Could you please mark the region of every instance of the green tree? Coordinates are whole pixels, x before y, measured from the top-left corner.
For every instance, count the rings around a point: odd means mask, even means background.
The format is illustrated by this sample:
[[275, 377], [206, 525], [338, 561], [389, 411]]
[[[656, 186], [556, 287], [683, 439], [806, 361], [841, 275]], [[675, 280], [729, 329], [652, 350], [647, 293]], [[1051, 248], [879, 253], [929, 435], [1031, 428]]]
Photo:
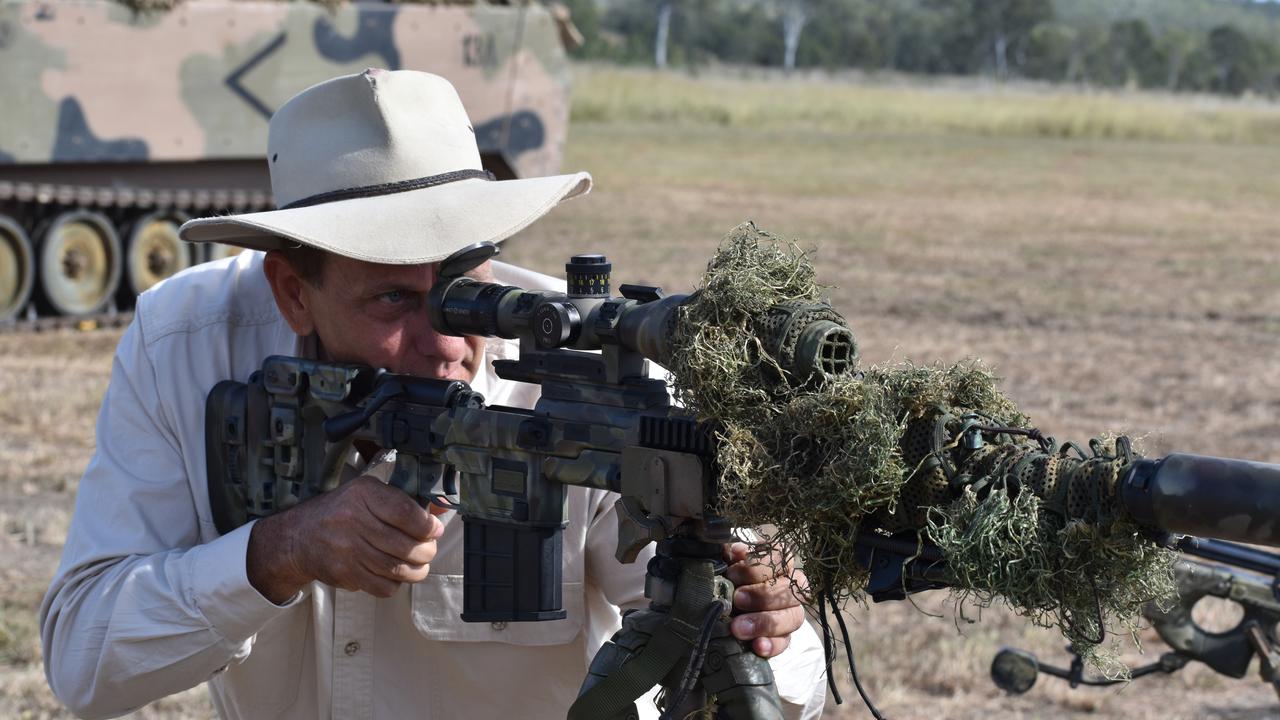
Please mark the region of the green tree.
[[1193, 54], [1200, 45], [1197, 35], [1181, 28], [1169, 28], [1163, 32], [1157, 41], [1157, 46], [1165, 64], [1164, 77], [1164, 87], [1169, 90], [1176, 90], [1183, 87], [1183, 79]]
[[1255, 40], [1255, 46], [1258, 51], [1260, 62], [1260, 68], [1255, 88], [1259, 91], [1273, 98], [1280, 93], [1280, 42], [1273, 38], [1264, 40], [1260, 39]]
[[656, 27], [656, 15], [654, 6], [649, 2], [629, 2], [610, 5], [601, 16], [600, 25], [603, 41], [606, 31], [613, 41], [607, 43], [609, 49], [601, 55], [622, 63], [650, 62], [653, 57], [653, 43]]
[[1260, 75], [1261, 65], [1258, 51], [1250, 37], [1236, 27], [1222, 24], [1209, 32], [1208, 48], [1214, 67], [1213, 90], [1231, 94], [1240, 94], [1254, 85]]
[[1071, 66], [1068, 72], [1068, 80], [1087, 84], [1106, 85], [1114, 84], [1109, 43], [1109, 32], [1107, 26], [1094, 22], [1090, 22], [1078, 25]]
[[696, 33], [690, 40], [708, 57], [731, 63], [759, 65], [777, 65], [782, 55], [782, 42], [776, 25], [760, 3], [718, 2], [706, 7], [695, 29]]
[[1202, 35], [1197, 38], [1197, 42], [1187, 56], [1180, 75], [1177, 89], [1189, 91], [1204, 92], [1213, 91], [1216, 74], [1216, 70], [1213, 59], [1208, 46], [1208, 35]]
[[1161, 85], [1165, 78], [1166, 63], [1146, 22], [1140, 19], [1131, 19], [1113, 22], [1109, 35], [1111, 63], [1111, 78], [1115, 84], [1134, 85], [1153, 87]]
[[1026, 62], [1030, 33], [1038, 25], [1054, 18], [1052, 0], [932, 0], [929, 5], [943, 14], [948, 21], [943, 30], [942, 44], [945, 49], [948, 64], [953, 71], [965, 73], [989, 70], [999, 77], [1007, 77], [1020, 71]]
[[598, 8], [595, 0], [560, 0], [570, 12], [570, 19], [582, 34], [583, 38], [583, 44], [570, 52], [571, 56], [579, 58], [607, 57], [608, 50], [601, 37], [600, 30], [600, 17]]
[[1068, 79], [1075, 50], [1077, 35], [1076, 30], [1068, 25], [1056, 22], [1045, 22], [1037, 25], [1031, 30], [1028, 40], [1024, 72], [1028, 77], [1054, 81], [1063, 81]]

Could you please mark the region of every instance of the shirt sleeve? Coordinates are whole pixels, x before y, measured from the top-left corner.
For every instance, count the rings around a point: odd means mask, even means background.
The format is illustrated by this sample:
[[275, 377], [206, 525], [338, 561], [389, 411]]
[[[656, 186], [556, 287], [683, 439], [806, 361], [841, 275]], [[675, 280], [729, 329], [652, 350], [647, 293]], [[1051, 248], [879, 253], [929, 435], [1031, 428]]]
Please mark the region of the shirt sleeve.
[[75, 510], [61, 562], [43, 602], [40, 617], [46, 675], [56, 696], [80, 717], [106, 717], [122, 714], [159, 698], [198, 685], [233, 661], [247, 657], [255, 631], [286, 608], [269, 602], [248, 583], [245, 558], [252, 524], [201, 545], [200, 524], [177, 435], [165, 419], [155, 372], [143, 340], [137, 314], [116, 350], [111, 378], [96, 425], [97, 447], [79, 485]]

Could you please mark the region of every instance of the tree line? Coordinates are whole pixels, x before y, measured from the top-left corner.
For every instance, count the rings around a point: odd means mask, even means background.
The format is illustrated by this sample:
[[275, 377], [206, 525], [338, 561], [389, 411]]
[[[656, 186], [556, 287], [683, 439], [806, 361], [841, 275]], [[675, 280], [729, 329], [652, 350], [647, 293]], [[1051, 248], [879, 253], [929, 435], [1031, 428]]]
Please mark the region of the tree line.
[[1148, 4], [1149, 16], [1121, 14], [1105, 1], [1058, 0], [1075, 6], [1056, 8], [1054, 0], [573, 0], [567, 2], [586, 41], [574, 54], [583, 58], [628, 63], [695, 67], [714, 62], [798, 69], [853, 69], [939, 75], [982, 75], [1087, 84], [1102, 87], [1129, 87], [1273, 96], [1280, 92], [1280, 24], [1274, 6], [1231, 0], [1166, 0], [1162, 6]]

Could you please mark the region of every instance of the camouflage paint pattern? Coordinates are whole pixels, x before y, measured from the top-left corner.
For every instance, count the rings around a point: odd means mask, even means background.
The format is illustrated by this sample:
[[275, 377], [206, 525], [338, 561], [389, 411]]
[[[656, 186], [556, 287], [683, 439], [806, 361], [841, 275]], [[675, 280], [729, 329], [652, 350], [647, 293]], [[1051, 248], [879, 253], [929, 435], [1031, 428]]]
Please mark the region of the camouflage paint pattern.
[[1280, 547], [1280, 465], [1236, 459], [1174, 453], [1159, 459], [1138, 460], [1126, 471], [1120, 492], [1125, 508], [1142, 526], [1161, 531], [1239, 542]]
[[[1280, 603], [1271, 585], [1271, 578], [1250, 574], [1184, 557], [1174, 566], [1179, 600], [1170, 607], [1150, 606], [1143, 611], [1162, 639], [1175, 650], [1207, 664], [1216, 671], [1234, 678], [1243, 678], [1247, 672], [1256, 649], [1245, 631], [1245, 625], [1251, 621], [1263, 627], [1273, 627], [1280, 616]], [[1236, 603], [1240, 607], [1243, 617], [1236, 627], [1224, 632], [1210, 632], [1197, 624], [1192, 612], [1198, 602], [1207, 595]]]
[[[552, 175], [559, 170], [567, 130], [569, 75], [563, 40], [569, 19], [538, 4], [409, 4], [374, 2], [339, 3], [185, 0], [172, 9], [141, 11], [108, 0], [0, 1], [0, 222], [21, 232], [0, 233], [0, 280], [0, 315], [0, 326], [37, 322], [37, 315], [84, 317], [131, 307], [135, 294], [190, 265], [237, 252], [223, 245], [204, 248], [200, 257], [189, 257], [165, 228], [194, 216], [265, 210], [273, 207], [264, 155], [269, 118], [289, 97], [321, 81], [373, 67], [426, 70], [451, 79], [471, 117], [485, 166], [501, 178]], [[102, 211], [116, 222], [109, 230], [126, 241], [122, 250], [109, 251], [108, 232], [98, 238], [109, 261], [88, 271], [95, 294], [71, 305], [54, 301], [59, 289], [86, 280], [69, 271], [79, 249], [48, 232], [64, 215]]]
[[372, 67], [423, 69], [447, 77], [456, 85], [475, 125], [483, 153], [501, 153], [518, 176], [545, 175], [558, 171], [567, 125], [568, 66], [555, 21], [547, 9], [537, 4], [523, 7], [348, 3], [331, 10], [315, 3], [186, 1], [171, 11], [139, 14], [115, 2], [88, 0], [52, 3], [0, 0], [0, 97], [7, 98], [0, 133], [0, 164], [95, 162], [173, 162], [262, 158], [269, 115], [292, 95], [322, 80]]

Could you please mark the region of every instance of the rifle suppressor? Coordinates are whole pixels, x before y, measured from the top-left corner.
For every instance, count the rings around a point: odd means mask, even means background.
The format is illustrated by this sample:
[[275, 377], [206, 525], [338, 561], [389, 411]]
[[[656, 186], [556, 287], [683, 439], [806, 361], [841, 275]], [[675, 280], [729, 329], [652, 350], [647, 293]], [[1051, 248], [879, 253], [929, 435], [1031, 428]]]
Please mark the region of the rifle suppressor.
[[1122, 483], [1121, 495], [1124, 505], [1135, 520], [1146, 527], [1172, 533], [1192, 535], [1267, 546], [1280, 546], [1280, 465], [1242, 460], [1176, 453], [1159, 459], [1135, 461]]

